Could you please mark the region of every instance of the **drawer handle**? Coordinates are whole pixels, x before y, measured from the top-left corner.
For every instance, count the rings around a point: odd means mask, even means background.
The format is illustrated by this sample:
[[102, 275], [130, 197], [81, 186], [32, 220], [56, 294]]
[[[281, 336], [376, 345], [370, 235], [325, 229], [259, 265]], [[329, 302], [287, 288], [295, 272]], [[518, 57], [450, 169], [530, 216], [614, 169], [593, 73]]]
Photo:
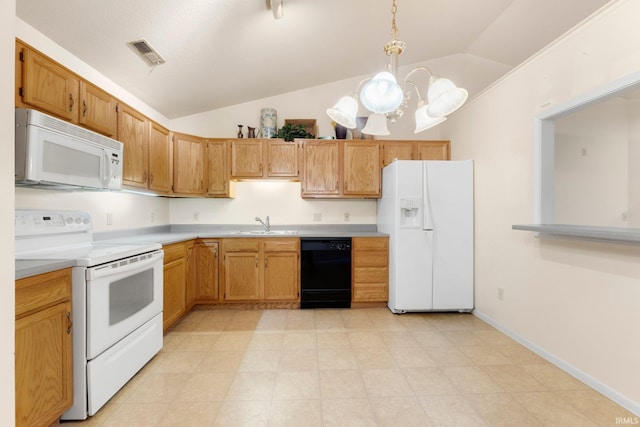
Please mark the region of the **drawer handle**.
[[72, 94], [70, 92], [69, 97], [69, 111], [71, 112], [73, 111], [73, 107], [75, 102]]

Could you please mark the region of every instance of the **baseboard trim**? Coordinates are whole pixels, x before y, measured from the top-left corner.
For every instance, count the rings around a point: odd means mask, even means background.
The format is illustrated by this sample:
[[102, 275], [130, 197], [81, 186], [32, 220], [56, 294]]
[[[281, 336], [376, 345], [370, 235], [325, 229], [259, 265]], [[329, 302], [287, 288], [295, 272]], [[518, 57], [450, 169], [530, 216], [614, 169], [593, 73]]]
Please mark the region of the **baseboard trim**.
[[601, 382], [570, 364], [552, 354], [528, 340], [508, 329], [476, 309], [471, 313], [507, 335], [530, 350], [600, 393], [634, 414], [640, 417], [640, 403], [635, 402]]

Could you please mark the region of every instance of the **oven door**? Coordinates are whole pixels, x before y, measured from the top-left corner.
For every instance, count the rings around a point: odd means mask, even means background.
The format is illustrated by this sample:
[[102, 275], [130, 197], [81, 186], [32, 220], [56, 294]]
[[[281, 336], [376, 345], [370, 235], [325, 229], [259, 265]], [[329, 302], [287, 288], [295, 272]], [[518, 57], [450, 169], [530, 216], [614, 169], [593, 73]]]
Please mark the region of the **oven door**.
[[87, 360], [91, 360], [162, 311], [163, 307], [163, 252], [160, 250], [92, 267], [86, 269], [87, 301]]

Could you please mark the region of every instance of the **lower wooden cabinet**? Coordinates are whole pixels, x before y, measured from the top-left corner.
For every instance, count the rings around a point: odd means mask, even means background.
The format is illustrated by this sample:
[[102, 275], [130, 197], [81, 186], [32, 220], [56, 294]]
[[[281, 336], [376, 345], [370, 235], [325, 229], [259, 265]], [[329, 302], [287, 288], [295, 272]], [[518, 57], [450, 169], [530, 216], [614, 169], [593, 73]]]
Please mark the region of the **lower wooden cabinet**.
[[165, 331], [184, 315], [186, 311], [187, 275], [188, 270], [187, 249], [188, 241], [164, 246], [164, 274], [163, 283], [164, 287], [163, 296], [163, 330]]
[[384, 302], [388, 301], [388, 283], [389, 279], [388, 252], [388, 237], [367, 237], [355, 238], [352, 239], [352, 281], [353, 285], [352, 302]]
[[72, 358], [72, 327], [71, 308], [72, 276], [71, 269], [66, 269], [18, 280], [14, 283], [16, 288], [15, 297], [16, 310], [15, 331], [15, 420], [18, 427], [25, 426], [32, 427], [52, 425], [72, 404], [73, 395]]
[[295, 302], [299, 297], [299, 239], [277, 238], [256, 239], [248, 238], [244, 239], [224, 239], [222, 243], [223, 249], [223, 259], [221, 272], [223, 293], [222, 299], [226, 302], [245, 302], [272, 301]]

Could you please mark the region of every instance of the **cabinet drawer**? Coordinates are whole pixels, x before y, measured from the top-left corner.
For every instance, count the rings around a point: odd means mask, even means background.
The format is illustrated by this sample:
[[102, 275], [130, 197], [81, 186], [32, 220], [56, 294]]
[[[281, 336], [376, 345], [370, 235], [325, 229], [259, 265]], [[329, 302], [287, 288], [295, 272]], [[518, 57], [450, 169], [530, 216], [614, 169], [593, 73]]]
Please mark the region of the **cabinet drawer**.
[[388, 289], [386, 283], [370, 283], [366, 284], [361, 284], [354, 286], [353, 295], [353, 300], [359, 302], [382, 302], [388, 300]]
[[388, 282], [388, 269], [385, 267], [359, 267], [353, 269], [353, 283], [365, 283]]
[[223, 240], [223, 250], [226, 252], [237, 252], [250, 251], [252, 252], [259, 251], [259, 239], [243, 238], [236, 238], [234, 239], [227, 239]]
[[382, 250], [386, 251], [388, 247], [388, 238], [352, 238], [353, 249], [356, 251], [361, 251]]
[[264, 241], [264, 250], [271, 252], [297, 252], [299, 247], [299, 239], [285, 239], [287, 240], [270, 238]]
[[388, 256], [386, 251], [372, 251], [368, 252], [353, 252], [353, 267], [386, 267], [388, 263]]
[[15, 316], [19, 317], [27, 313], [70, 299], [72, 290], [72, 270], [69, 268], [52, 272], [17, 280], [15, 283]]
[[186, 254], [186, 243], [179, 243], [163, 246], [164, 254], [164, 259], [163, 261], [165, 265], [173, 261], [184, 258]]

